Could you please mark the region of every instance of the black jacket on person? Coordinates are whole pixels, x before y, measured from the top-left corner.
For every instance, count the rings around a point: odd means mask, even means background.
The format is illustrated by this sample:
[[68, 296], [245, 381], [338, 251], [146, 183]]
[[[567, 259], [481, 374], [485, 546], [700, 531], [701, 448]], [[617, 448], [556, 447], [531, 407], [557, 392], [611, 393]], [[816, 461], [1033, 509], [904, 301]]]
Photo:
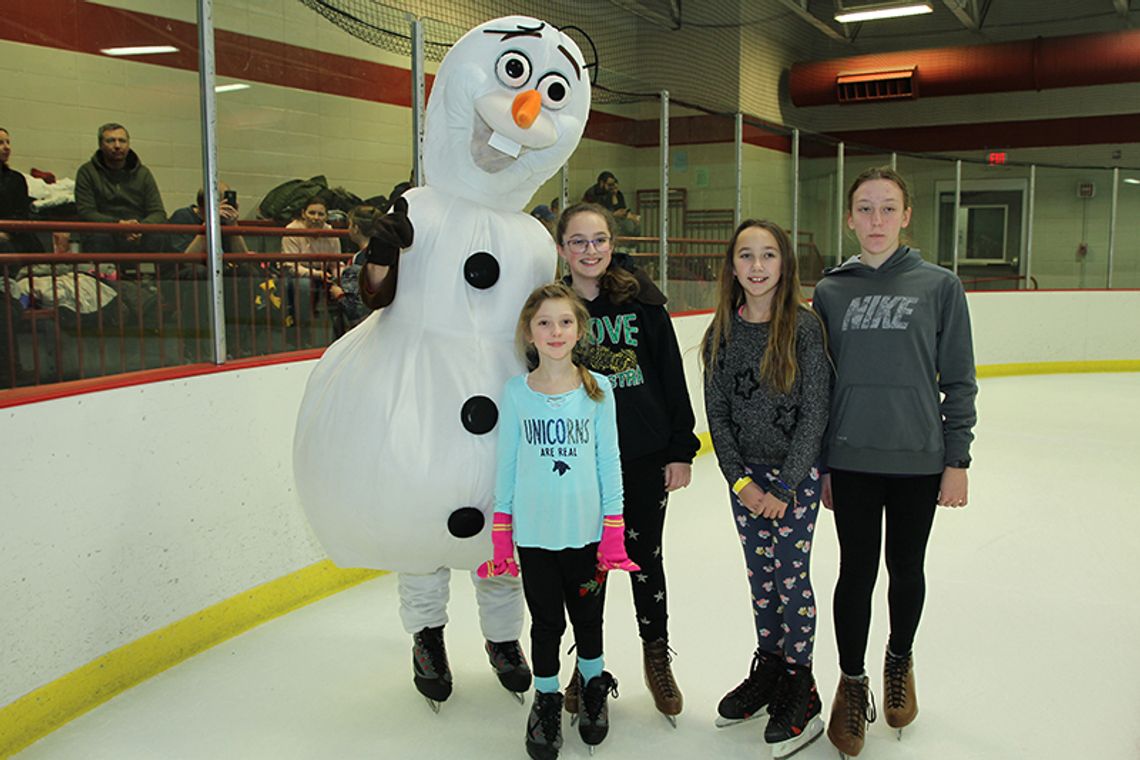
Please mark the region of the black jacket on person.
[[586, 304], [590, 317], [589, 331], [592, 339], [582, 358], [588, 368], [608, 377], [615, 392], [620, 449], [623, 462], [658, 453], [665, 462], [691, 463], [700, 445], [694, 433], [695, 420], [685, 380], [681, 356], [671, 318], [664, 306], [666, 299], [653, 282], [639, 270], [623, 263], [621, 255], [615, 255], [615, 265], [624, 266], [634, 274], [641, 288], [639, 294], [620, 304], [615, 304], [605, 292]]
[[[6, 165], [0, 165], [0, 219], [17, 220], [29, 220], [31, 199], [28, 194], [26, 180], [23, 174], [10, 168]], [[42, 247], [33, 233], [12, 232], [8, 233], [9, 239], [6, 244], [0, 240], [0, 252], [6, 248], [15, 252], [42, 252]]]

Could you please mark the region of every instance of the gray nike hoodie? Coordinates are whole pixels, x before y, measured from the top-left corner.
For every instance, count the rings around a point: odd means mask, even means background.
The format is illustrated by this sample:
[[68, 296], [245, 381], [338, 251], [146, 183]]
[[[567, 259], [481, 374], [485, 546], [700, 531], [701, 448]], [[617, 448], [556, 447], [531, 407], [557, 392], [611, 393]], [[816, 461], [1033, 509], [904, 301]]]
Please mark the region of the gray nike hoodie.
[[816, 287], [812, 306], [823, 319], [837, 371], [822, 461], [830, 468], [871, 473], [913, 475], [940, 473], [946, 465], [968, 462], [976, 415], [975, 400], [977, 391], [972, 340], [967, 303], [961, 282], [952, 272], [924, 261], [917, 251], [901, 245], [877, 270], [864, 264], [855, 256], [828, 272]]

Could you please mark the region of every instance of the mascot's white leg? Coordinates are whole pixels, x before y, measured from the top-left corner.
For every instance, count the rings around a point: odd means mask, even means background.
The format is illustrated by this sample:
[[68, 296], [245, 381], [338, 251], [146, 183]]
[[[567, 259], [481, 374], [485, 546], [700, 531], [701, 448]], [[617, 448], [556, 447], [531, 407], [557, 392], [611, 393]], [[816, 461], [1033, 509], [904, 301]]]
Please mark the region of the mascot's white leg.
[[485, 639], [492, 642], [506, 642], [518, 640], [522, 631], [525, 602], [520, 578], [507, 575], [497, 576], [481, 579], [472, 571], [471, 578], [475, 588], [481, 627]]
[[449, 598], [450, 569], [441, 568], [433, 573], [424, 574], [412, 573], [398, 573], [398, 589], [400, 600], [400, 616], [406, 632], [413, 635], [425, 628], [435, 628], [444, 626], [448, 622], [447, 609]]
[[532, 685], [532, 673], [518, 639], [521, 635], [525, 602], [520, 578], [504, 575], [481, 579], [472, 570], [471, 579], [475, 589], [479, 612], [481, 629], [486, 640], [486, 649], [491, 664], [503, 687], [513, 694], [520, 704], [524, 703], [523, 695]]

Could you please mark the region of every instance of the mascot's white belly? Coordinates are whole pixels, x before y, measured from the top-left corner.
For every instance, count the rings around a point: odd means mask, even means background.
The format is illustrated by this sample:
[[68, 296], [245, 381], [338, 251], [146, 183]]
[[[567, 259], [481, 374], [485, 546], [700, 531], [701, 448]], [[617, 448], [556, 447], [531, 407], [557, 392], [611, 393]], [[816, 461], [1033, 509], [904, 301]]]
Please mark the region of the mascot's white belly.
[[395, 300], [332, 345], [311, 373], [299, 414], [294, 443], [294, 470], [299, 496], [317, 536], [337, 565], [429, 573], [441, 567], [473, 569], [491, 556], [490, 531], [494, 484], [498, 405], [504, 382], [524, 369], [514, 347], [515, 324], [524, 299], [535, 287], [554, 278], [556, 260], [552, 238], [538, 222], [525, 213], [497, 211], [428, 187], [406, 193], [416, 241], [401, 254]]

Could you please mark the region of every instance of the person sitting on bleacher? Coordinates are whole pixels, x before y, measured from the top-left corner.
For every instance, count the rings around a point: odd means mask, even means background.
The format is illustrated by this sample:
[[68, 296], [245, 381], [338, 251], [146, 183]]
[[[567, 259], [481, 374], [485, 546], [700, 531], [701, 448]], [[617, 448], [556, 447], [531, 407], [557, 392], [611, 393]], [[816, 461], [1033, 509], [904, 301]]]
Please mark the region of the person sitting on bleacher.
[[640, 216], [628, 209], [623, 193], [619, 189], [618, 182], [614, 174], [609, 171], [603, 171], [598, 176], [596, 184], [587, 189], [583, 194], [582, 201], [597, 204], [609, 210], [614, 217], [618, 224], [618, 231], [621, 236], [637, 236], [641, 235]]
[[[22, 173], [10, 168], [11, 140], [8, 130], [0, 127], [0, 219], [29, 220], [31, 201], [28, 194], [26, 179]], [[42, 248], [33, 233], [25, 233], [0, 231], [0, 252], [42, 252]]]
[[[99, 148], [90, 160], [77, 171], [75, 192], [77, 213], [82, 221], [119, 223], [126, 225], [165, 223], [166, 215], [160, 192], [153, 175], [130, 147], [130, 137], [125, 127], [115, 122], [101, 125], [98, 131]], [[87, 234], [82, 237], [81, 244], [85, 252], [155, 252], [161, 249], [162, 236], [133, 231], [120, 234]]]
[[[239, 215], [236, 192], [223, 182], [219, 182], [219, 216], [223, 228], [231, 228], [230, 232], [223, 229], [222, 243], [224, 253], [243, 253], [249, 250], [243, 236], [233, 233], [232, 228], [238, 224]], [[200, 225], [204, 223], [204, 191], [199, 188], [194, 205], [177, 209], [171, 216], [169, 222], [175, 224]], [[169, 239], [169, 249], [175, 252], [199, 253], [206, 251], [206, 242], [203, 234], [185, 234], [173, 233]]]

